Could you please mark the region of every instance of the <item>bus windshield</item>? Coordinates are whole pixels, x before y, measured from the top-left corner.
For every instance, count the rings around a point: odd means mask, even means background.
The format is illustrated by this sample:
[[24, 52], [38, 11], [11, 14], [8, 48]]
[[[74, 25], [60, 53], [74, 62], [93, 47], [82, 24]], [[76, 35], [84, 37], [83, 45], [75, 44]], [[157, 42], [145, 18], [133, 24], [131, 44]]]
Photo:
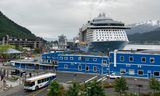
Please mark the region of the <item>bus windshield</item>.
[[36, 82], [29, 82], [25, 81], [24, 86], [29, 86], [30, 87], [36, 84], [34, 83]]

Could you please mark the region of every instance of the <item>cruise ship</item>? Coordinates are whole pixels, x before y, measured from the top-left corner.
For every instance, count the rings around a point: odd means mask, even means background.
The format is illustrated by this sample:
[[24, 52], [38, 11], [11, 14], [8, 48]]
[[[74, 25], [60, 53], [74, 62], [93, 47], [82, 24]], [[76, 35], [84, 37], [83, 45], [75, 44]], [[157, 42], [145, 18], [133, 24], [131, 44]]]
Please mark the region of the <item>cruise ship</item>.
[[108, 51], [112, 51], [116, 49], [120, 50], [124, 48], [126, 44], [128, 44], [129, 41], [127, 36], [126, 31], [127, 29], [131, 29], [129, 27], [125, 26], [125, 24], [121, 22], [113, 20], [114, 19], [108, 18], [106, 17], [104, 13], [100, 14], [99, 15], [99, 16], [94, 18], [93, 20], [89, 21], [88, 22], [88, 23], [84, 25], [80, 28], [79, 37], [79, 46], [80, 50], [87, 52], [98, 52], [107, 53]]

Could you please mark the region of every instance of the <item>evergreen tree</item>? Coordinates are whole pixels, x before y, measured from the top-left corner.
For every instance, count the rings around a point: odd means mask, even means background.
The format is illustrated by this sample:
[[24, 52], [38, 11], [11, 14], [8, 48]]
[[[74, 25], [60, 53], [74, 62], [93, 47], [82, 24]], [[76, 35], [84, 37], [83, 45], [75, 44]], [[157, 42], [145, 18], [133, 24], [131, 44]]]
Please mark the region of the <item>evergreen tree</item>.
[[116, 78], [114, 84], [115, 82], [114, 87], [116, 92], [119, 92], [120, 96], [121, 96], [121, 94], [125, 92], [127, 90], [128, 90], [126, 79], [123, 77], [119, 78]]
[[56, 81], [54, 81], [50, 84], [49, 89], [48, 96], [63, 96], [64, 90], [63, 86], [62, 86]]
[[154, 95], [155, 93], [156, 92], [160, 90], [160, 82], [154, 78], [151, 78], [149, 82], [149, 85], [152, 90], [154, 90]]
[[93, 81], [88, 83], [85, 85], [85, 92], [82, 93], [84, 93], [83, 96], [105, 96], [104, 88], [102, 87], [102, 83], [101, 82]]
[[72, 85], [71, 85], [66, 93], [66, 96], [80, 96], [80, 87], [79, 83], [75, 82], [74, 81]]

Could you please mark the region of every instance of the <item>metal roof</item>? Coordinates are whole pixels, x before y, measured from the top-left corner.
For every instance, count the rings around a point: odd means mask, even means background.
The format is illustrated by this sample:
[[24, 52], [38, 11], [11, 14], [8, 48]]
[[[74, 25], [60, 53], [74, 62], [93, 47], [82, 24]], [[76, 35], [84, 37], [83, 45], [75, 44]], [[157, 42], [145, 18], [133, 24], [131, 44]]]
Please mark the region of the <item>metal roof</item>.
[[57, 75], [54, 73], [47, 73], [45, 74], [44, 74], [37, 76], [25, 79], [27, 80], [25, 81], [33, 81], [43, 79], [45, 76], [47, 78], [48, 77]]

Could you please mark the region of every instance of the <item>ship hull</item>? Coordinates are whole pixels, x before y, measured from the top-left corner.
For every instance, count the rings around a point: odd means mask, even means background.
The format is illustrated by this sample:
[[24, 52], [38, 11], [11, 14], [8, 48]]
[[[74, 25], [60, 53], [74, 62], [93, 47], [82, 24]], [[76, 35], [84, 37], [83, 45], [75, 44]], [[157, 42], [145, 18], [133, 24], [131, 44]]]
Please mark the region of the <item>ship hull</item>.
[[121, 50], [128, 44], [128, 41], [105, 41], [101, 42], [91, 42], [87, 45], [89, 46], [86, 46], [85, 50], [83, 45], [83, 47], [82, 51], [89, 52], [99, 52], [106, 53], [110, 51], [112, 51], [116, 49]]

